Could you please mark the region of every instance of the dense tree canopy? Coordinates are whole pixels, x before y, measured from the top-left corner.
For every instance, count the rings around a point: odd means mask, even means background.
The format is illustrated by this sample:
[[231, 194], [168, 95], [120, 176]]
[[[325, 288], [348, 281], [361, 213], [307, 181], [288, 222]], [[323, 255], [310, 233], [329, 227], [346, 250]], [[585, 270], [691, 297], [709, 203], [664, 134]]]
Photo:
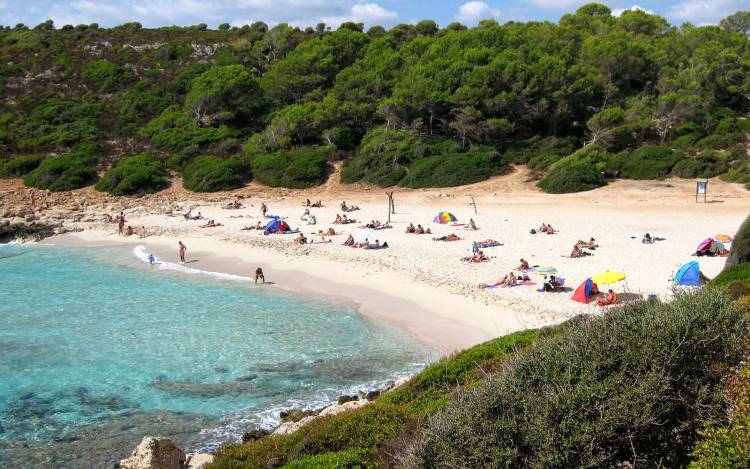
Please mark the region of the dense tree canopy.
[[[146, 29], [129, 23], [109, 30], [87, 25], [56, 30], [51, 22], [36, 28], [0, 28], [0, 80], [6, 105], [0, 113], [0, 152], [5, 155], [60, 153], [86, 142], [105, 144], [120, 154], [150, 153], [165, 158], [175, 152], [185, 161], [199, 154], [228, 158], [243, 153], [304, 155], [290, 151], [305, 146], [333, 147], [327, 157], [347, 159], [344, 181], [366, 181], [384, 185], [415, 181], [416, 176], [405, 177], [413, 169], [419, 170], [420, 186], [448, 183], [423, 180], [426, 168], [455, 166], [435, 158], [467, 153], [481, 155], [481, 170], [469, 179], [490, 177], [508, 162], [527, 163], [542, 176], [558, 160], [591, 143], [612, 158], [602, 163], [614, 174], [634, 173], [616, 168], [619, 162], [632, 169], [626, 157], [645, 145], [679, 149], [687, 159], [713, 152], [711, 158], [681, 163], [679, 175], [691, 174], [717, 157], [732, 181], [750, 180], [746, 144], [750, 106], [750, 12], [736, 12], [716, 26], [670, 25], [665, 19], [639, 10], [625, 11], [618, 18], [604, 5], [592, 3], [562, 17], [559, 22], [482, 22], [472, 29], [456, 23], [441, 28], [431, 20], [363, 31], [362, 24], [346, 23], [333, 32], [324, 23], [303, 31], [283, 23], [270, 28], [262, 22], [235, 28], [223, 23], [216, 31], [201, 26]], [[412, 143], [395, 151], [378, 131], [407, 133]], [[377, 135], [379, 148], [371, 148], [365, 135]], [[572, 183], [561, 187], [591, 186]]]

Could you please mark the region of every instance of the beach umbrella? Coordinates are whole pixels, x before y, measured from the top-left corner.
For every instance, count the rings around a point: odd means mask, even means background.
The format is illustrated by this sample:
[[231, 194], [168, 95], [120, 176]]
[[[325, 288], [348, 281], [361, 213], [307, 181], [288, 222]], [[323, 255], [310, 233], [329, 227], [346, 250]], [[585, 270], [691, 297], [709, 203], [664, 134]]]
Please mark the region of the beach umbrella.
[[719, 241], [722, 242], [731, 242], [733, 238], [731, 236], [724, 234], [719, 234], [715, 236], [714, 235], [714, 239]]
[[437, 223], [444, 224], [452, 222], [457, 222], [457, 218], [452, 213], [446, 212], [438, 212], [438, 214], [434, 217], [433, 222]]
[[615, 272], [607, 271], [595, 275], [591, 278], [594, 283], [601, 284], [605, 284], [609, 285], [625, 280], [626, 276], [625, 274], [620, 272]]
[[375, 232], [375, 230], [368, 228], [364, 229], [363, 229], [356, 233], [354, 237], [355, 241], [360, 243], [372, 238], [372, 237]]
[[555, 267], [551, 266], [542, 266], [534, 268], [534, 272], [541, 274], [547, 275], [548, 274], [555, 274], [557, 273], [557, 269]]

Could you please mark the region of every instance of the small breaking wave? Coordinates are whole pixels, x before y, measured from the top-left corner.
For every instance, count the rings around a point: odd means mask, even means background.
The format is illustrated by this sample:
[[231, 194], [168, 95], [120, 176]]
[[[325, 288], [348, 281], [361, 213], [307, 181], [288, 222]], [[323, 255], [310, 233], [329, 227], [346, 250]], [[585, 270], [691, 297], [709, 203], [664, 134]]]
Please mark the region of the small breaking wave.
[[[195, 275], [203, 275], [212, 277], [223, 280], [227, 280], [237, 282], [248, 282], [254, 280], [249, 277], [219, 272], [208, 271], [204, 270], [187, 267], [181, 264], [162, 261], [157, 258], [153, 266], [161, 270], [165, 270], [174, 271], [186, 274]], [[149, 263], [149, 254], [144, 246], [139, 245], [132, 250], [136, 258], [146, 263]]]
[[189, 450], [196, 453], [216, 451], [226, 444], [241, 442], [242, 436], [245, 432], [255, 429], [272, 430], [282, 422], [279, 417], [281, 412], [295, 409], [300, 410], [318, 410], [336, 404], [339, 397], [343, 395], [357, 395], [361, 392], [365, 393], [375, 390], [382, 390], [404, 378], [409, 378], [425, 368], [426, 363], [412, 363], [405, 371], [394, 373], [388, 379], [370, 381], [362, 384], [322, 389], [308, 398], [293, 398], [281, 403], [262, 408], [247, 409], [225, 416], [222, 423], [215, 427], [202, 430], [200, 436], [194, 441]]

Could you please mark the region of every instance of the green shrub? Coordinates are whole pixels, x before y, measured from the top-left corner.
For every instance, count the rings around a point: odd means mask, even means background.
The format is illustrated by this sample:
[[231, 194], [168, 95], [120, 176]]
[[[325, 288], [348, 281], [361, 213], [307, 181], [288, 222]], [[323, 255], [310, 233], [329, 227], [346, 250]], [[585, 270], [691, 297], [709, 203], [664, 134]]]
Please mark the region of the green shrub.
[[640, 180], [661, 179], [667, 177], [675, 166], [686, 157], [684, 154], [665, 147], [653, 146], [646, 146], [638, 149], [626, 156], [619, 158], [613, 162], [613, 167], [619, 171], [619, 176], [624, 178]]
[[382, 187], [388, 187], [398, 185], [407, 173], [406, 169], [402, 164], [398, 163], [398, 158], [389, 153], [383, 153], [379, 154], [364, 154], [358, 155], [347, 163], [342, 169], [341, 174], [341, 182], [349, 184], [361, 181], [369, 184], [373, 184]]
[[750, 288], [750, 263], [744, 263], [740, 265], [729, 266], [710, 282], [717, 287], [732, 287], [733, 284], [738, 283], [747, 288]]
[[121, 121], [133, 124], [141, 123], [148, 119], [160, 114], [164, 109], [168, 107], [171, 97], [164, 92], [164, 90], [145, 81], [140, 81], [134, 85], [130, 91], [117, 99], [116, 104]]
[[148, 123], [145, 127], [140, 130], [140, 135], [148, 140], [159, 149], [180, 151], [193, 146], [201, 148], [238, 136], [236, 132], [226, 126], [212, 127], [199, 127], [181, 108], [174, 106], [164, 110], [160, 115]]
[[743, 223], [733, 239], [730, 256], [727, 260], [727, 266], [735, 266], [750, 263], [750, 216]]
[[703, 439], [696, 447], [692, 455], [697, 459], [689, 465], [691, 469], [729, 469], [745, 467], [750, 467], [750, 368], [745, 364], [737, 373], [728, 380], [725, 392], [733, 406], [730, 415], [730, 420], [727, 425], [713, 426], [701, 432]]
[[226, 160], [213, 156], [200, 156], [188, 162], [183, 171], [183, 188], [197, 192], [212, 192], [235, 189], [241, 187], [252, 178], [250, 167], [246, 159], [235, 157]]
[[98, 136], [96, 120], [104, 111], [103, 105], [89, 98], [79, 99], [63, 99], [50, 94], [46, 94], [29, 100], [25, 105], [29, 107], [30, 111], [24, 114], [7, 114], [8, 120], [2, 124], [10, 130], [14, 146], [21, 150], [37, 150], [47, 148], [53, 149], [71, 146], [95, 140]]
[[25, 185], [41, 189], [47, 189], [51, 191], [63, 191], [77, 189], [88, 185], [94, 182], [97, 176], [95, 155], [97, 151], [94, 146], [83, 146], [79, 149], [58, 157], [45, 159], [37, 168], [30, 172], [23, 178]]
[[506, 160], [515, 164], [526, 164], [532, 169], [543, 171], [562, 158], [573, 153], [578, 145], [572, 138], [568, 138], [548, 137], [542, 138], [535, 136], [528, 139], [522, 140], [514, 143], [505, 151], [504, 156]]
[[296, 150], [282, 151], [272, 154], [255, 156], [252, 160], [252, 167], [255, 178], [258, 182], [271, 187], [300, 188], [306, 188], [322, 184], [326, 181], [329, 173], [329, 166], [327, 156], [328, 148], [301, 148]]
[[541, 189], [549, 193], [568, 193], [585, 191], [606, 185], [606, 181], [603, 174], [611, 155], [600, 147], [593, 145], [589, 145], [568, 156], [563, 158], [551, 166], [543, 179], [538, 184]]
[[44, 159], [44, 155], [20, 155], [5, 161], [0, 161], [0, 177], [20, 177], [25, 175], [38, 167]]
[[682, 294], [671, 304], [641, 302], [613, 310], [597, 318], [581, 318], [570, 324], [558, 335], [538, 340], [536, 344], [505, 364], [501, 371], [481, 385], [464, 392], [444, 411], [431, 418], [417, 440], [407, 451], [404, 467], [616, 467], [622, 464], [675, 467], [685, 466], [697, 430], [723, 410], [725, 402], [719, 390], [723, 374], [742, 356], [741, 347], [746, 331], [745, 313], [721, 289], [707, 288], [702, 291]]
[[96, 185], [96, 189], [116, 196], [127, 195], [143, 195], [159, 191], [167, 186], [167, 173], [162, 162], [147, 154], [141, 154], [125, 158], [116, 165], [112, 167]]
[[711, 178], [719, 175], [727, 171], [727, 159], [715, 152], [709, 151], [702, 153], [695, 157], [687, 157], [679, 161], [672, 169], [672, 175], [681, 178]]
[[89, 87], [102, 93], [114, 92], [127, 82], [131, 77], [132, 73], [121, 66], [105, 59], [90, 62], [82, 69], [82, 78]]
[[365, 449], [352, 449], [335, 452], [331, 452], [299, 459], [284, 466], [284, 469], [357, 469], [370, 467], [373, 465], [367, 460], [371, 452]]
[[419, 145], [419, 140], [413, 132], [392, 130], [387, 132], [380, 127], [369, 130], [363, 138], [357, 155], [344, 166], [341, 175], [342, 183], [364, 182], [382, 187], [390, 187], [398, 184], [406, 174], [406, 168], [415, 157], [425, 156], [425, 148]]
[[744, 160], [737, 160], [730, 163], [730, 167], [728, 171], [720, 177], [721, 179], [728, 182], [743, 183], [750, 183], [750, 161]]
[[500, 173], [503, 169], [503, 158], [493, 149], [480, 147], [471, 149], [465, 153], [446, 154], [431, 156], [415, 160], [412, 164], [407, 175], [402, 181], [401, 185], [412, 188], [451, 187], [473, 183], [485, 180]]

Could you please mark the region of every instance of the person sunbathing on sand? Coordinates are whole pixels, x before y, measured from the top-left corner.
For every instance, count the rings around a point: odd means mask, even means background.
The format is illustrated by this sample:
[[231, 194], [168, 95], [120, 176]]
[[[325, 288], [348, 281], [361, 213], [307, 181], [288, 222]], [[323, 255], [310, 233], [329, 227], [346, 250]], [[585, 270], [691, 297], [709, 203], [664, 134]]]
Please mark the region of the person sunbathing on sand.
[[321, 208], [323, 207], [322, 202], [320, 200], [313, 204], [312, 203], [312, 207]]
[[307, 201], [306, 202], [305, 206], [307, 207], [311, 207], [311, 202], [309, 198], [305, 200]]
[[505, 281], [500, 283], [498, 286], [501, 287], [508, 287], [513, 286], [517, 283], [518, 279], [517, 278], [513, 272], [511, 272], [505, 277]]
[[518, 280], [512, 272], [498, 279], [492, 283], [480, 283], [479, 288], [504, 287], [506, 287], [510, 285], [514, 285]]
[[355, 243], [354, 239], [352, 235], [349, 235], [347, 239], [343, 244], [347, 246], [353, 246]]
[[343, 222], [343, 221], [342, 217], [338, 214], [337, 213], [335, 220], [331, 223], [336, 224], [342, 224]]
[[299, 233], [299, 235], [295, 240], [295, 242], [302, 245], [307, 244], [307, 238], [302, 234], [304, 233]]
[[210, 228], [224, 226], [220, 223], [216, 223], [215, 220], [211, 219], [206, 224], [202, 225], [200, 225], [200, 228]]
[[550, 275], [550, 276], [548, 281], [546, 275], [545, 278], [545, 282], [544, 282], [542, 290], [547, 292], [551, 292], [562, 286], [562, 284], [554, 275]]
[[354, 243], [352, 247], [357, 248], [368, 248], [370, 244], [368, 239], [365, 239], [363, 242], [359, 243]]
[[416, 232], [414, 233], [419, 234], [425, 234], [425, 230], [424, 229], [421, 225], [422, 224], [418, 224], [417, 227]]
[[585, 248], [593, 250], [597, 248], [599, 246], [598, 245], [593, 237], [592, 236], [588, 242], [581, 240], [577, 240], [576, 246], [579, 248]]
[[330, 227], [329, 228], [324, 234], [328, 236], [336, 236], [337, 234], [334, 228]]
[[555, 234], [556, 232], [556, 230], [549, 224], [547, 224], [546, 227], [547, 228], [546, 233], [549, 235]]
[[330, 243], [333, 241], [331, 240], [326, 238], [324, 234], [321, 234], [320, 239], [320, 240], [314, 242], [317, 244], [325, 244]]
[[570, 258], [578, 258], [583, 257], [583, 253], [579, 247], [577, 246], [579, 245], [575, 245], [570, 255]]
[[463, 261], [473, 263], [480, 263], [488, 259], [486, 257], [483, 252], [481, 250], [472, 256], [470, 256], [462, 258]]
[[131, 236], [135, 234], [134, 230], [133, 230], [132, 226], [128, 226], [126, 231], [125, 236]]
[[416, 233], [416, 229], [413, 224], [414, 223], [410, 223], [410, 224], [406, 229], [406, 233], [408, 234], [412, 234]]
[[452, 233], [451, 234], [444, 236], [433, 238], [434, 241], [443, 241], [448, 242], [460, 240], [462, 238]]
[[521, 272], [523, 272], [531, 270], [531, 269], [528, 263], [525, 259], [521, 258], [520, 261], [520, 265], [515, 269]]
[[467, 229], [472, 230], [478, 230], [477, 225], [476, 227], [475, 221], [471, 218], [470, 217], [469, 223]]
[[598, 306], [602, 307], [615, 304], [617, 302], [618, 298], [616, 293], [611, 289], [609, 289], [607, 294], [605, 298], [601, 299], [600, 298], [597, 302]]

